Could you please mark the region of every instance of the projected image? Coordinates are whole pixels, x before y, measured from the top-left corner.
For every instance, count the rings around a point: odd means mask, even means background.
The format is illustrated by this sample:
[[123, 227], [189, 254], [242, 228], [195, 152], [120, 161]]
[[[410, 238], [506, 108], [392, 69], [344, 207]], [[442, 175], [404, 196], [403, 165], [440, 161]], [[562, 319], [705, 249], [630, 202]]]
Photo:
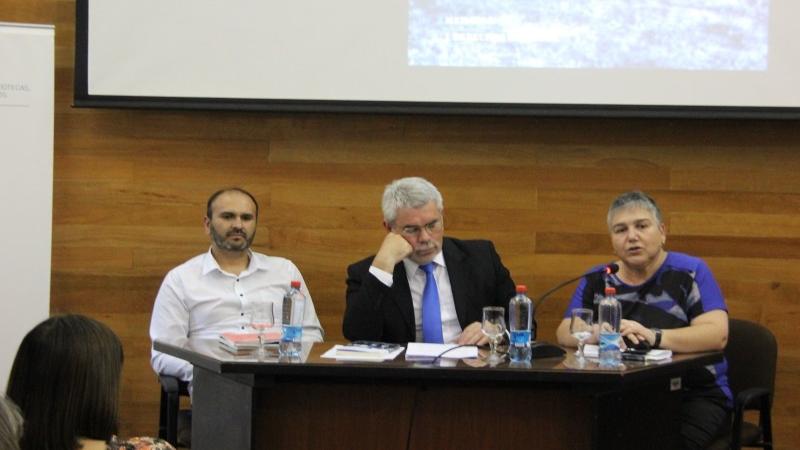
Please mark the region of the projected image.
[[768, 63], [769, 0], [409, 0], [408, 62], [412, 66], [468, 67], [661, 69], [684, 70], [766, 70]]

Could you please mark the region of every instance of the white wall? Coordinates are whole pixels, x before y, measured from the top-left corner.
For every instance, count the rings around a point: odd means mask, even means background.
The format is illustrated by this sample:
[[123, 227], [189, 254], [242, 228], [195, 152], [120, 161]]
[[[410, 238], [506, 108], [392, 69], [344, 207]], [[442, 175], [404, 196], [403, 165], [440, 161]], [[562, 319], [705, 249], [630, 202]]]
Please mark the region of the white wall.
[[5, 392], [9, 372], [20, 341], [33, 326], [49, 315], [49, 304], [52, 220], [54, 85], [54, 27], [48, 26], [0, 23], [0, 156], [0, 278], [0, 391]]

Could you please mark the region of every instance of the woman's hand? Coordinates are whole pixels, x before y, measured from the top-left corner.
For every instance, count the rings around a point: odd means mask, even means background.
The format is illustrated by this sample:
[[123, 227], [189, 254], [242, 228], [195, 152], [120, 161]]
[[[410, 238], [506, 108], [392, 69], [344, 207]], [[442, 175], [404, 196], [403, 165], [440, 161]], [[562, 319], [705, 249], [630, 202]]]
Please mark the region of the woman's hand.
[[[659, 348], [669, 349], [675, 352], [693, 352], [715, 350], [723, 350], [727, 342], [728, 332], [728, 316], [726, 310], [712, 310], [695, 317], [687, 327], [663, 329]], [[635, 344], [643, 340], [648, 342], [652, 346], [655, 341], [655, 333], [650, 329], [635, 321], [622, 319], [621, 324], [621, 335], [626, 336]]]
[[[640, 323], [632, 320], [621, 319], [620, 333], [622, 337], [627, 337], [634, 345], [638, 345], [639, 343], [644, 341], [651, 345], [655, 342], [655, 334], [651, 329], [644, 326]], [[624, 348], [624, 340], [622, 345]]]

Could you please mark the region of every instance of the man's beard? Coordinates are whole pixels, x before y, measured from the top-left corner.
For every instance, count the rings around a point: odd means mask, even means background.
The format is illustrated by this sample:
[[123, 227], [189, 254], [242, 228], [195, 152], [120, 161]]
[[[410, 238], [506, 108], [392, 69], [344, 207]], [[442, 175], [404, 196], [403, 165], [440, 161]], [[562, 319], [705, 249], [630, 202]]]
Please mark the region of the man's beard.
[[[210, 228], [212, 238], [217, 247], [224, 250], [231, 251], [243, 251], [249, 248], [255, 236], [255, 229], [252, 235], [248, 237], [245, 231], [237, 232], [232, 231], [225, 236], [220, 235], [212, 225]], [[226, 236], [237, 234], [245, 238], [240, 245], [226, 240]]]

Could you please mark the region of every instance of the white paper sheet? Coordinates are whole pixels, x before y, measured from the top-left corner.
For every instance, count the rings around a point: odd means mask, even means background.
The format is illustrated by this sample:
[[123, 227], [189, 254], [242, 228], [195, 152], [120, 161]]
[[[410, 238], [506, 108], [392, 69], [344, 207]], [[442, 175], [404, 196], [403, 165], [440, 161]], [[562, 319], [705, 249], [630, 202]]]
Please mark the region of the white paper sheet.
[[441, 355], [441, 358], [451, 359], [478, 358], [478, 350], [476, 346], [459, 346], [455, 344], [440, 344], [418, 343], [409, 343], [406, 352], [406, 359], [432, 359]]

